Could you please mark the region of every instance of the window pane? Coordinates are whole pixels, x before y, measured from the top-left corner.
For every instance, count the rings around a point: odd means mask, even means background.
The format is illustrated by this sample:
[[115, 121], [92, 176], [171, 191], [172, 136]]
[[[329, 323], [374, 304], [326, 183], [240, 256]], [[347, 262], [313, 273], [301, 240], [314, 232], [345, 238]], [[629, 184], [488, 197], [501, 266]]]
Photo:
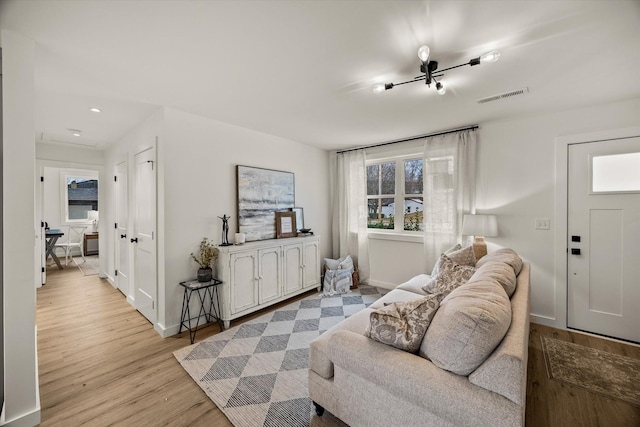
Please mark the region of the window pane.
[[394, 229], [394, 214], [395, 204], [393, 198], [370, 198], [368, 201], [368, 228]]
[[423, 190], [423, 161], [420, 159], [416, 159], [414, 160], [408, 160], [404, 162], [405, 176], [405, 194], [422, 194]]
[[394, 161], [389, 163], [384, 163], [376, 165], [371, 165], [367, 167], [367, 195], [391, 195], [395, 194], [395, 165]]
[[615, 192], [640, 191], [640, 153], [625, 153], [625, 154], [594, 156], [592, 160], [592, 186], [593, 192]]
[[73, 177], [69, 177], [67, 180], [68, 219], [77, 220], [88, 219], [87, 211], [94, 210], [98, 210], [98, 181], [94, 179], [90, 179]]
[[367, 195], [380, 195], [379, 176], [380, 165], [371, 165], [367, 167]]
[[422, 197], [414, 197], [410, 198], [404, 198], [404, 230], [409, 231], [422, 231], [423, 215], [423, 201]]

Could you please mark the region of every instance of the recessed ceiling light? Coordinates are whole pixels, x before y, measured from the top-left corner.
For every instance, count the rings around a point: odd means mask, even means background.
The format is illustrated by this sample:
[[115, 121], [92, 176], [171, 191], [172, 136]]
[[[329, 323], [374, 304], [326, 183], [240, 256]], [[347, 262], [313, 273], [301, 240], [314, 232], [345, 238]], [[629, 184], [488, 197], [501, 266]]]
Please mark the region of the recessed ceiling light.
[[95, 107], [91, 107], [90, 109], [89, 107], [89, 110], [96, 113], [100, 113], [102, 110], [99, 108]]
[[68, 129], [72, 135], [77, 137], [81, 136], [81, 132], [80, 130], [72, 129]]

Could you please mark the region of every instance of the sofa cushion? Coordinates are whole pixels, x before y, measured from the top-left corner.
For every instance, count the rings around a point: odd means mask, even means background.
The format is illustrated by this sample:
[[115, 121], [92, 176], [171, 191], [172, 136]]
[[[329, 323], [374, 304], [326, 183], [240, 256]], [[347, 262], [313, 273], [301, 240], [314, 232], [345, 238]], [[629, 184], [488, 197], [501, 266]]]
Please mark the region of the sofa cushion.
[[490, 253], [489, 253], [476, 262], [476, 268], [480, 268], [484, 265], [491, 262], [502, 262], [510, 265], [513, 269], [516, 276], [519, 274], [522, 268], [523, 262], [522, 260], [514, 250], [509, 248], [502, 248]]
[[469, 375], [487, 358], [504, 337], [510, 325], [512, 314], [510, 300], [498, 282], [492, 278], [463, 285], [451, 292], [442, 302], [427, 331], [420, 348], [420, 355], [429, 358], [436, 366], [460, 375]]
[[422, 296], [427, 295], [427, 293], [422, 289], [431, 278], [431, 276], [424, 274], [420, 274], [403, 283], [394, 289], [398, 289], [413, 292]]
[[462, 265], [451, 259], [449, 255], [442, 254], [438, 262], [440, 266], [437, 275], [429, 280], [422, 288], [425, 292], [430, 294], [447, 293], [467, 282], [473, 275], [476, 271], [474, 267], [467, 265]]
[[413, 353], [417, 352], [428, 326], [439, 307], [440, 299], [440, 294], [432, 294], [412, 301], [391, 303], [386, 306], [376, 309], [370, 313], [370, 324], [364, 335], [376, 341]]
[[502, 286], [509, 298], [513, 295], [516, 287], [516, 275], [513, 269], [509, 264], [502, 262], [491, 262], [483, 264], [479, 267], [471, 278], [467, 283], [475, 283], [476, 281], [488, 279], [494, 279]]

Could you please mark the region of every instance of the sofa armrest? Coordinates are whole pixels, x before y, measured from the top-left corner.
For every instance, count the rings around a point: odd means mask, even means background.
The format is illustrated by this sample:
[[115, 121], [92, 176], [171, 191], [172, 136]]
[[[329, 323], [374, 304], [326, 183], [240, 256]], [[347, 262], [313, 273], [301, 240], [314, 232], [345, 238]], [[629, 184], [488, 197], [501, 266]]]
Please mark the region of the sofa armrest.
[[[439, 368], [430, 361], [419, 356], [385, 345], [353, 332], [342, 330], [335, 332], [329, 343], [329, 357], [336, 366], [355, 374], [396, 396], [426, 409], [444, 419], [453, 420], [455, 424], [471, 425], [478, 421], [483, 425], [492, 425], [495, 419], [510, 420], [514, 417], [513, 402], [493, 392], [470, 383], [467, 377], [457, 375]], [[376, 390], [363, 390], [364, 397], [371, 392]]]

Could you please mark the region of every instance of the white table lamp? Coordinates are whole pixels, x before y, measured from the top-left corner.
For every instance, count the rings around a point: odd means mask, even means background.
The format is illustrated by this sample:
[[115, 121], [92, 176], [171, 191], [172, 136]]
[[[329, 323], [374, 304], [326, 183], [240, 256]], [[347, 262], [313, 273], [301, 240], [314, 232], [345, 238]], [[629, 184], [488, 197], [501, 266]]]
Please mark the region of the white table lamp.
[[477, 215], [464, 215], [463, 220], [462, 235], [474, 236], [473, 248], [476, 260], [478, 260], [487, 254], [487, 246], [484, 237], [488, 237], [497, 236], [497, 220], [495, 215]]
[[93, 223], [93, 227], [92, 232], [97, 232], [99, 216], [99, 212], [96, 210], [91, 210], [87, 212], [87, 214], [88, 220], [92, 222]]

